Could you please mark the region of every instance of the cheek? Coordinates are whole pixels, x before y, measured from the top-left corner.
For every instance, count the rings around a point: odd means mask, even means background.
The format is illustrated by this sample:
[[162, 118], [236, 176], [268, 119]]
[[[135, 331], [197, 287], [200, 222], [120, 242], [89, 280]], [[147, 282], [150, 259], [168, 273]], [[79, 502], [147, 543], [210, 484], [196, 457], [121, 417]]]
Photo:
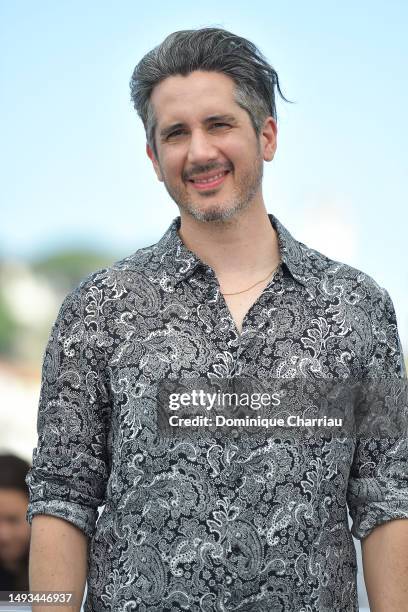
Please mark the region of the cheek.
[[223, 147], [220, 147], [220, 152], [222, 157], [226, 160], [235, 168], [241, 167], [247, 163], [250, 159], [252, 155], [252, 145], [246, 141], [246, 143], [241, 140], [235, 139], [232, 137], [226, 142], [225, 142]]
[[161, 164], [161, 170], [164, 177], [171, 182], [182, 180], [182, 177], [184, 169], [183, 158], [182, 154], [175, 151], [170, 155], [163, 156]]

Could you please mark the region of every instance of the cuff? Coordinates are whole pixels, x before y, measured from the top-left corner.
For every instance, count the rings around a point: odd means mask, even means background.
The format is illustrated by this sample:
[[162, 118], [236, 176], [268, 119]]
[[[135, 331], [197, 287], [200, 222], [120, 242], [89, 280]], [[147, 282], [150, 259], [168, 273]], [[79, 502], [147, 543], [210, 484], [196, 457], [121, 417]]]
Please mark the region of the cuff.
[[61, 518], [72, 523], [81, 530], [90, 538], [94, 535], [97, 515], [98, 514], [96, 509], [84, 507], [77, 503], [59, 500], [49, 500], [45, 501], [38, 501], [29, 503], [26, 515], [26, 519], [31, 526], [33, 517], [38, 514], [45, 514]]
[[369, 504], [365, 504], [359, 507], [352, 513], [350, 513], [353, 520], [353, 524], [351, 530], [352, 535], [357, 539], [361, 540], [370, 534], [375, 527], [394, 519], [408, 519], [408, 502], [391, 502], [385, 501], [383, 502], [377, 502]]

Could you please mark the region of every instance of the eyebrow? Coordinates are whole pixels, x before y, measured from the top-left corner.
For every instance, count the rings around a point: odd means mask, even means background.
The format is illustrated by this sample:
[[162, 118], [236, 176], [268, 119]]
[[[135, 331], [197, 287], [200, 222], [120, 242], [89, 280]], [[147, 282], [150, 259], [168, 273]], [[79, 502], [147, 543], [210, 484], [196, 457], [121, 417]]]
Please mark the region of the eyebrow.
[[[223, 114], [225, 115], [212, 115], [205, 118], [202, 123], [205, 124], [218, 121], [226, 122], [236, 124], [237, 120], [233, 115]], [[169, 135], [172, 131], [186, 127], [186, 123], [179, 122], [171, 125], [160, 130], [160, 137], [164, 138]]]

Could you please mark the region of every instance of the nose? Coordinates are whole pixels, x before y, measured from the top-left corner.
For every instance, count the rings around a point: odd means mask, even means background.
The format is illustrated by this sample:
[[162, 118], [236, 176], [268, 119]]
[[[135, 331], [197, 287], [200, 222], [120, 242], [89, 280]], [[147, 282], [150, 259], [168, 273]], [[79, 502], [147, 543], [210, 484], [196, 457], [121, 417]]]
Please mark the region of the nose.
[[190, 165], [203, 165], [218, 158], [218, 151], [215, 145], [211, 140], [211, 136], [200, 128], [192, 132], [189, 144], [188, 154], [187, 158]]

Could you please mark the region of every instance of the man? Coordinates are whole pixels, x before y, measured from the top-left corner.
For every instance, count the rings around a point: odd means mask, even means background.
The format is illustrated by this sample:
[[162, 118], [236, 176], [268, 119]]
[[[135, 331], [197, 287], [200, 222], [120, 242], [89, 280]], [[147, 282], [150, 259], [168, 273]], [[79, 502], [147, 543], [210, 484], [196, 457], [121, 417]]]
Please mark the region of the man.
[[[387, 292], [361, 271], [334, 261], [296, 241], [275, 216], [267, 213], [262, 194], [263, 162], [272, 160], [278, 144], [274, 90], [280, 91], [277, 74], [252, 43], [219, 28], [175, 32], [137, 64], [131, 80], [132, 99], [146, 129], [148, 157], [180, 212], [160, 241], [87, 278], [63, 303], [45, 354], [38, 424], [39, 439], [29, 479], [31, 497], [27, 518], [32, 521], [31, 589], [66, 589], [82, 595], [88, 563], [86, 611], [133, 610], [348, 612], [357, 609], [355, 552], [347, 521], [347, 500], [353, 521], [352, 533], [363, 541], [366, 581], [372, 608], [377, 612], [407, 610], [408, 490], [406, 480], [406, 448], [388, 437], [365, 441], [349, 436], [317, 436], [310, 440], [268, 433], [228, 435], [198, 431], [198, 436], [170, 437], [158, 425], [158, 391], [161, 381], [200, 378], [211, 380], [239, 377], [316, 380], [369, 380], [406, 378], [393, 305]], [[106, 504], [96, 525], [97, 507]]]
[[30, 533], [31, 529], [26, 520], [26, 516], [28, 501], [28, 490], [25, 479], [30, 466], [24, 459], [11, 454], [0, 454], [0, 591], [9, 590], [28, 590], [28, 560]]

